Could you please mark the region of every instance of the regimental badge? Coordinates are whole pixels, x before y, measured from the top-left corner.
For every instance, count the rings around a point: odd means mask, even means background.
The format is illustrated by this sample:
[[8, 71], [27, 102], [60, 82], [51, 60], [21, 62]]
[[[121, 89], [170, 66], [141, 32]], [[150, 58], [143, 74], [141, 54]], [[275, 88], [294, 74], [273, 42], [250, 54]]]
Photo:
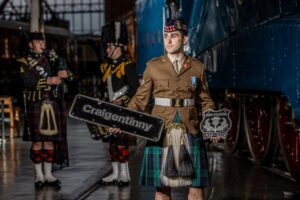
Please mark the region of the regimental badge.
[[212, 137], [221, 137], [219, 138], [224, 139], [227, 137], [228, 133], [231, 128], [232, 124], [232, 122], [229, 116], [229, 115], [231, 111], [225, 108], [224, 108], [220, 110], [215, 110], [209, 109], [203, 113], [203, 117], [201, 122], [200, 125], [200, 129], [203, 135], [203, 139], [206, 140]]
[[178, 29], [182, 29], [181, 23], [178, 19], [175, 23], [176, 28]]

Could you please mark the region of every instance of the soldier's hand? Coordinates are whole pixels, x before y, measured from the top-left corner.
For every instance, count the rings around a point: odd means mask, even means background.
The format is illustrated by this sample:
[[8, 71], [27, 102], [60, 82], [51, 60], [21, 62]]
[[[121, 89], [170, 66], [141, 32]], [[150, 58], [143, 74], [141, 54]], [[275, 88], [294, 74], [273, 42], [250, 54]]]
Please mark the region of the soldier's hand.
[[47, 80], [47, 84], [50, 85], [58, 85], [62, 83], [60, 82], [62, 82], [60, 77], [56, 76], [52, 76], [54, 77], [48, 77]]
[[219, 142], [221, 138], [216, 136], [213, 137], [212, 138], [211, 136], [210, 141], [214, 143], [218, 143]]
[[66, 70], [59, 70], [57, 75], [59, 76], [57, 77], [64, 78], [68, 78], [68, 74]]
[[108, 133], [114, 134], [118, 134], [122, 133], [121, 129], [119, 128], [108, 128]]
[[121, 105], [119, 106], [123, 105], [123, 101], [121, 99], [117, 99], [111, 102], [116, 105]]

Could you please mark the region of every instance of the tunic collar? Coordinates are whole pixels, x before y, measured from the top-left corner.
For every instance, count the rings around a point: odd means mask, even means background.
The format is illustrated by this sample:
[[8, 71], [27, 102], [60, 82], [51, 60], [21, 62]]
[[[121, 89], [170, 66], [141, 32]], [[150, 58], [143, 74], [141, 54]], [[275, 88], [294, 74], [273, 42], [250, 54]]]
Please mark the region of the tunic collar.
[[175, 60], [177, 60], [180, 66], [182, 65], [185, 59], [185, 56], [182, 52], [177, 58], [173, 55], [171, 54], [167, 54], [168, 58], [170, 59], [171, 63], [174, 63]]

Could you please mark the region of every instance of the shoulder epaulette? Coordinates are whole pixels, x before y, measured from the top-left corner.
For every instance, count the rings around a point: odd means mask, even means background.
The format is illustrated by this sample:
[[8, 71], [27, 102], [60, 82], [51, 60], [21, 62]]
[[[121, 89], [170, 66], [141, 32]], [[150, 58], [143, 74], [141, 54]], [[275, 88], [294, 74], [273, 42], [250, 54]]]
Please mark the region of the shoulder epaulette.
[[26, 64], [27, 66], [28, 63], [26, 59], [27, 58], [21, 57], [23, 58], [19, 58], [15, 61]]
[[202, 62], [196, 58], [192, 57], [190, 57], [191, 60], [196, 62], [202, 64]]
[[105, 72], [108, 65], [107, 63], [103, 63], [100, 65], [100, 69], [101, 73], [104, 73]]
[[157, 61], [163, 58], [163, 56], [161, 57], [155, 57], [151, 59], [146, 63], [149, 63], [155, 61]]

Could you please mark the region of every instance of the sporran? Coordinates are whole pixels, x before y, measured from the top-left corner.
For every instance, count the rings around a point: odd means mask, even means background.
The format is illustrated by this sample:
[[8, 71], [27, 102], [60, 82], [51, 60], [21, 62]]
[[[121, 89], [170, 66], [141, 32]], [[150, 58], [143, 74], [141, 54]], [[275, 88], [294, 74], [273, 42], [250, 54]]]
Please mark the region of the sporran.
[[41, 106], [40, 120], [39, 125], [39, 130], [42, 135], [51, 136], [58, 134], [58, 131], [57, 124], [54, 111], [52, 102], [48, 101], [44, 101]]
[[[172, 123], [171, 127], [167, 128], [167, 135], [164, 142], [162, 161], [161, 176], [161, 181], [167, 186], [173, 187], [182, 186], [187, 186], [191, 185], [193, 176], [181, 176], [180, 172], [183, 165], [180, 162], [180, 153], [182, 150], [181, 148], [184, 146], [188, 152], [190, 144], [189, 146], [186, 137], [186, 129], [183, 124], [179, 123]], [[189, 156], [187, 153], [185, 156]], [[190, 160], [189, 158], [185, 160]]]

